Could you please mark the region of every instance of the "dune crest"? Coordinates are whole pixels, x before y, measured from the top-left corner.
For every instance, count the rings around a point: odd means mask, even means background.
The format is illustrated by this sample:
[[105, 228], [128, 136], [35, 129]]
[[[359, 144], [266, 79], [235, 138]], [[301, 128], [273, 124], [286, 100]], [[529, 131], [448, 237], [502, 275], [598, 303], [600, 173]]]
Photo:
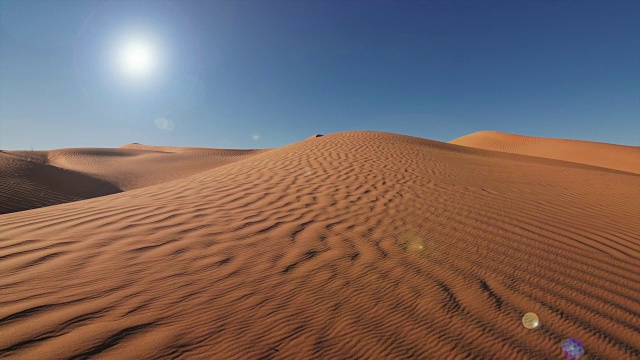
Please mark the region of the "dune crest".
[[496, 131], [480, 131], [451, 141], [450, 143], [476, 148], [561, 160], [630, 172], [640, 175], [640, 146], [626, 146], [578, 140], [536, 137], [510, 134]]
[[186, 177], [259, 154], [269, 150], [240, 150], [149, 146], [138, 144], [130, 144], [117, 148], [86, 148], [62, 149], [47, 151], [3, 151], [0, 155], [0, 178], [4, 187], [0, 192], [0, 213], [8, 213], [97, 197], [154, 185]]
[[[182, 359], [241, 358], [399, 358], [561, 358], [562, 340], [576, 337], [585, 345], [587, 358], [640, 358], [640, 293], [640, 175], [557, 160], [478, 149], [407, 136], [376, 132], [343, 132], [260, 152], [195, 174], [107, 196], [0, 216], [0, 355], [14, 359], [63, 358], [178, 358]], [[125, 148], [99, 155], [64, 150], [53, 161], [67, 160], [76, 167], [99, 168], [108, 175], [123, 163], [162, 156], [143, 149]], [[533, 330], [523, 327], [522, 316], [530, 311], [538, 315], [541, 325]]]
[[10, 213], [97, 197], [122, 192], [118, 187], [106, 181], [78, 172], [51, 166], [46, 163], [46, 155], [39, 153], [30, 154], [26, 156], [20, 156], [5, 152], [0, 152], [0, 214]]

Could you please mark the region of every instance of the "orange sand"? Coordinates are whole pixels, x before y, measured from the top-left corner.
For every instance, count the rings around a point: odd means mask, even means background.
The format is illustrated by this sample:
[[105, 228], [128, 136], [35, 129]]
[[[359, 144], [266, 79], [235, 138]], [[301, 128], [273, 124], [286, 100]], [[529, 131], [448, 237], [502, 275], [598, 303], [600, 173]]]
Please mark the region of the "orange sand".
[[[380, 132], [348, 132], [315, 137], [277, 149], [250, 151], [156, 147], [132, 145], [117, 149], [68, 149], [45, 152], [3, 152], [0, 156], [2, 211], [0, 227], [0, 358], [25, 359], [107, 358], [112, 359], [178, 358], [185, 359], [347, 359], [416, 358], [561, 359], [560, 342], [572, 336], [584, 342], [587, 359], [640, 359], [640, 177], [637, 165], [638, 148], [565, 140], [551, 140], [492, 133], [478, 133], [453, 141], [464, 146]], [[525, 329], [520, 320], [526, 312], [536, 312], [542, 324], [534, 330]], [[19, 210], [69, 201], [73, 202], [23, 211]], [[106, 193], [111, 195], [76, 201]]]
[[243, 159], [269, 150], [237, 150], [194, 148], [155, 147], [136, 144], [130, 144], [117, 149], [64, 149], [49, 151], [4, 151], [0, 153], [0, 183], [3, 188], [0, 192], [0, 214], [30, 209], [127, 191], [189, 176]]
[[640, 174], [640, 147], [615, 145], [610, 144], [575, 140], [533, 137], [510, 134], [494, 131], [483, 131], [461, 137], [449, 143], [483, 149], [562, 160], [586, 164]]

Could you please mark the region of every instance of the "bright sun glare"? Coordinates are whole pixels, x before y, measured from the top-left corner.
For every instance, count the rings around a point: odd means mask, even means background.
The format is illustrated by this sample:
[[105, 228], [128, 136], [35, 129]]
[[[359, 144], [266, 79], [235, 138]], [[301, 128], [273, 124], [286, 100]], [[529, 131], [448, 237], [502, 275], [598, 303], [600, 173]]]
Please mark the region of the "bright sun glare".
[[122, 45], [119, 52], [119, 59], [122, 69], [127, 75], [137, 77], [148, 75], [154, 68], [156, 60], [156, 55], [155, 50], [152, 44], [143, 40], [132, 40]]

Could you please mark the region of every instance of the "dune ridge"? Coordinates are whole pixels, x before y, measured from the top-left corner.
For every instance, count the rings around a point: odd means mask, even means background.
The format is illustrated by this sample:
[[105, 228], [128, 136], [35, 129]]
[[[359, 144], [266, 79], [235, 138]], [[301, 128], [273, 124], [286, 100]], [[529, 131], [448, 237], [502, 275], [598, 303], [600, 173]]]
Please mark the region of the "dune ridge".
[[122, 192], [119, 188], [108, 182], [77, 172], [48, 165], [40, 160], [36, 154], [28, 157], [16, 155], [0, 151], [0, 214], [21, 211], [102, 196]]
[[269, 150], [238, 150], [195, 148], [179, 148], [141, 145], [142, 144], [129, 144], [116, 149], [61, 149], [48, 152], [48, 163], [63, 168], [82, 172], [105, 180], [126, 191], [153, 185], [172, 180], [182, 178], [240, 160]]
[[[562, 358], [560, 344], [564, 338], [577, 337], [586, 345], [586, 358], [640, 358], [640, 192], [640, 175], [565, 161], [479, 149], [400, 135], [375, 132], [348, 132], [327, 135], [258, 153], [192, 175], [107, 196], [0, 216], [0, 333], [0, 356], [15, 359], [54, 358], [178, 358], [182, 359], [241, 358], [500, 358], [537, 359]], [[539, 329], [524, 329], [520, 317], [531, 310], [542, 319]]]
[[3, 151], [0, 155], [0, 178], [4, 188], [0, 192], [0, 213], [8, 213], [97, 197], [140, 188], [186, 177], [249, 157], [269, 150], [242, 150], [162, 147], [137, 144], [129, 144], [116, 149], [108, 148], [86, 148], [62, 149], [47, 151]]
[[449, 143], [483, 149], [568, 161], [640, 174], [640, 146], [628, 146], [576, 140], [527, 136], [511, 134], [495, 131], [480, 131], [453, 140]]

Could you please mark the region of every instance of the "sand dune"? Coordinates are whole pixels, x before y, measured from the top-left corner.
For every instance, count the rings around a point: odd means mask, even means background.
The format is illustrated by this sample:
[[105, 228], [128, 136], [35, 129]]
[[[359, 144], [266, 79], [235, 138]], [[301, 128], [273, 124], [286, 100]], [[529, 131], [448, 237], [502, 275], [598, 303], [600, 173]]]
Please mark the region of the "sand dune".
[[517, 135], [493, 131], [482, 131], [461, 137], [449, 143], [483, 149], [562, 160], [608, 168], [640, 174], [640, 146], [627, 146], [567, 139], [545, 138]]
[[[393, 134], [373, 132], [345, 132], [316, 137], [268, 151], [237, 155], [233, 161], [205, 171], [209, 157], [178, 149], [126, 147], [90, 153], [86, 150], [66, 150], [46, 155], [49, 162], [135, 189], [116, 194], [0, 216], [0, 358], [25, 359], [107, 358], [112, 359], [178, 358], [183, 359], [348, 359], [414, 358], [561, 359], [561, 341], [576, 337], [585, 344], [587, 359], [640, 359], [640, 176], [630, 173], [625, 161], [570, 163], [565, 155], [545, 158], [485, 150]], [[163, 158], [186, 156], [187, 165], [174, 164], [177, 176], [162, 178]], [[526, 312], [536, 312], [542, 323], [531, 331], [520, 322]], [[120, 176], [121, 165], [129, 175]]]
[[0, 151], [0, 214], [26, 210], [112, 194], [120, 192], [119, 188], [108, 182], [76, 172], [58, 168], [39, 161], [39, 154], [33, 154], [28, 156], [20, 156]]
[[107, 148], [65, 149], [46, 151], [3, 151], [0, 155], [0, 175], [1, 183], [4, 188], [0, 190], [0, 213], [8, 213], [106, 195], [140, 188], [182, 178], [250, 157], [269, 150], [239, 150], [191, 148], [158, 147], [135, 144], [130, 144], [116, 149]]
[[111, 183], [126, 191], [157, 184], [185, 177], [243, 159], [268, 150], [236, 150], [218, 149], [158, 147], [135, 144], [130, 144], [117, 149], [62, 149], [49, 152], [48, 159], [50, 164], [63, 168], [74, 170], [95, 176]]

